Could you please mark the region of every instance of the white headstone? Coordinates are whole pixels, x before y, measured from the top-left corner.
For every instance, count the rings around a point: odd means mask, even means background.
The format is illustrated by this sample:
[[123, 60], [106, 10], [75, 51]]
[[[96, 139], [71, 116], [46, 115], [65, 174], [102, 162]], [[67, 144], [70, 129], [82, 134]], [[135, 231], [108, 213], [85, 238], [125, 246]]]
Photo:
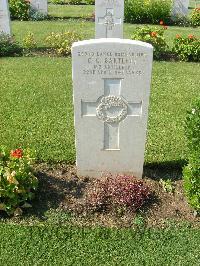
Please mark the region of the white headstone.
[[7, 0], [0, 0], [0, 33], [2, 32], [10, 35], [11, 34], [10, 23], [10, 16], [8, 2]]
[[173, 4], [172, 13], [172, 17], [182, 17], [187, 16], [188, 12], [189, 4], [189, 0], [174, 0]]
[[95, 3], [95, 17], [96, 39], [101, 38], [123, 38], [123, 29], [124, 9], [124, 0], [96, 0]]
[[74, 101], [76, 142], [76, 154], [78, 174], [94, 177], [99, 177], [104, 173], [108, 173], [117, 174], [122, 173], [131, 174], [137, 177], [142, 177], [148, 112], [152, 64], [153, 48], [150, 44], [138, 41], [118, 39], [99, 39], [97, 40], [91, 40], [74, 43], [72, 48]]
[[48, 13], [48, 0], [30, 0], [30, 3], [32, 7], [33, 8], [37, 11], [44, 14], [45, 15], [49, 14]]

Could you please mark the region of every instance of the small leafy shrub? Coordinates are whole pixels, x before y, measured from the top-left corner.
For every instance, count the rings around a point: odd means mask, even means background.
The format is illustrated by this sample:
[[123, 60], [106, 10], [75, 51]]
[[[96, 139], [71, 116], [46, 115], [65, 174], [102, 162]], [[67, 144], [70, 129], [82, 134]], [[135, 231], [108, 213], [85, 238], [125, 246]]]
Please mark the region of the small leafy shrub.
[[186, 195], [190, 204], [196, 211], [200, 213], [200, 97], [193, 106], [191, 111], [187, 113], [186, 121], [185, 126], [185, 132], [186, 134], [189, 151], [189, 161], [188, 166], [184, 167], [183, 171], [184, 187]]
[[152, 1], [146, 0], [125, 0], [125, 8], [124, 13], [125, 17], [125, 21], [129, 23], [151, 23], [156, 24], [161, 20], [168, 22], [170, 18], [171, 6], [171, 1], [169, 0], [150, 0]]
[[88, 5], [94, 5], [95, 4], [95, 0], [85, 0], [84, 2]]
[[10, 14], [12, 19], [27, 20], [29, 19], [29, 16], [30, 2], [26, 0], [9, 0], [9, 4]]
[[69, 32], [60, 33], [56, 33], [52, 32], [48, 37], [46, 37], [45, 41], [49, 48], [58, 55], [61, 56], [66, 56], [70, 54], [71, 52], [71, 47], [73, 43], [74, 42], [78, 41], [82, 38], [78, 34], [72, 31], [67, 31]]
[[197, 9], [194, 9], [191, 15], [191, 24], [194, 26], [200, 26], [200, 8], [195, 8]]
[[174, 40], [173, 50], [178, 56], [182, 61], [194, 61], [199, 62], [200, 60], [200, 39], [191, 34], [187, 36], [189, 37], [182, 37], [178, 34], [177, 34], [175, 39]]
[[83, 0], [67, 0], [67, 3], [70, 5], [80, 5], [82, 1]]
[[36, 44], [35, 38], [33, 33], [29, 32], [27, 36], [23, 39], [23, 47], [26, 49], [33, 49], [37, 47], [37, 42]]
[[182, 17], [177, 17], [174, 21], [172, 18], [172, 23], [170, 24], [174, 25], [177, 25], [183, 27], [190, 27], [191, 25], [191, 24], [190, 20], [188, 16], [180, 16]]
[[29, 17], [30, 20], [35, 21], [41, 21], [47, 19], [48, 17], [47, 15], [42, 13], [38, 11], [33, 8], [30, 8]]
[[22, 48], [14, 39], [14, 38], [7, 34], [1, 33], [0, 34], [0, 57], [6, 56], [10, 56], [21, 55], [22, 53]]
[[30, 153], [28, 150], [17, 149], [10, 152], [6, 151], [2, 146], [0, 149], [0, 210], [5, 211], [8, 215], [15, 214], [19, 214], [22, 212], [21, 208], [30, 207], [29, 201], [33, 199], [34, 195], [34, 192], [37, 188], [38, 184], [38, 180], [33, 174], [32, 167], [31, 169], [32, 159]]
[[167, 51], [168, 47], [165, 39], [164, 36], [165, 29], [167, 29], [165, 25], [161, 28], [145, 26], [141, 28], [136, 28], [136, 30], [132, 36], [131, 35], [131, 39], [136, 40], [138, 40], [152, 44], [152, 45], [154, 48], [154, 57], [155, 59], [159, 59], [162, 58], [163, 54]]
[[64, 4], [65, 1], [63, 0], [51, 0], [49, 1], [53, 4]]
[[124, 209], [129, 209], [135, 212], [138, 209], [144, 204], [149, 197], [150, 193], [149, 188], [145, 185], [143, 181], [139, 181], [132, 177], [128, 176], [118, 176], [116, 177], [108, 177], [103, 180], [96, 180], [89, 191], [86, 197], [86, 202], [87, 210], [92, 211], [105, 211], [113, 209], [116, 210]]
[[52, 0], [51, 2], [55, 4], [59, 4], [64, 5], [62, 4], [75, 5], [80, 5], [82, 2], [82, 0]]
[[173, 193], [175, 189], [174, 185], [172, 181], [172, 180], [169, 179], [165, 180], [161, 179], [159, 183], [160, 183], [164, 191], [168, 193]]

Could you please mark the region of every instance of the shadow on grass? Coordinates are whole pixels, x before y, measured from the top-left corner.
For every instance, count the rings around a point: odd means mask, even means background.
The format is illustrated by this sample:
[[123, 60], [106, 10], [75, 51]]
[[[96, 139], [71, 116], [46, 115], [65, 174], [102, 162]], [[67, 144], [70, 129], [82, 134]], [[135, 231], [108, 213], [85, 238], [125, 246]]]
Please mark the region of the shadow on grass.
[[186, 165], [186, 161], [184, 160], [179, 160], [177, 161], [170, 161], [159, 163], [149, 163], [145, 164], [144, 168], [143, 177], [147, 177], [155, 180], [159, 180], [161, 179], [165, 180], [169, 179], [173, 181], [179, 180], [182, 179], [182, 170], [184, 165]]

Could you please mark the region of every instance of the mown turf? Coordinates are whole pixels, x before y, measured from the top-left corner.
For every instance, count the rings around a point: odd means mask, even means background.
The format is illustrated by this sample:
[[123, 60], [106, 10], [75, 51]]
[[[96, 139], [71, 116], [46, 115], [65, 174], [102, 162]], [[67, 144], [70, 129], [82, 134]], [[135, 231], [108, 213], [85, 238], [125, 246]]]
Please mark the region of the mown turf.
[[[95, 26], [94, 22], [89, 22], [89, 21], [69, 19], [69, 20], [44, 21], [24, 22], [26, 21], [13, 21], [12, 24], [13, 33], [15, 36], [16, 40], [22, 43], [23, 38], [27, 35], [29, 31], [33, 33], [38, 44], [38, 46], [42, 47], [46, 46], [45, 42], [45, 38], [52, 32], [61, 32], [66, 31], [73, 30], [82, 35], [83, 39], [89, 39], [94, 38], [95, 34]], [[188, 36], [189, 34], [193, 34], [200, 37], [200, 27], [196, 28], [188, 27], [184, 27], [170, 26], [165, 32], [166, 40], [170, 48], [177, 33], [184, 36]], [[124, 38], [131, 38], [136, 27], [142, 27], [145, 25], [124, 24]]]
[[46, 46], [45, 42], [45, 38], [52, 32], [59, 32], [72, 31], [72, 30], [82, 35], [83, 39], [88, 39], [94, 37], [94, 23], [90, 22], [86, 22], [82, 20], [76, 20], [70, 19], [72, 20], [68, 20], [44, 21], [33, 22], [17, 21], [13, 21], [12, 24], [13, 33], [15, 36], [16, 40], [22, 43], [23, 37], [27, 36], [28, 32], [32, 32], [34, 35], [37, 42], [38, 46], [42, 47]]
[[9, 58], [0, 60], [1, 68], [1, 85], [0, 96], [1, 102], [0, 115], [1, 125], [0, 129], [1, 133], [0, 142], [10, 147], [22, 144], [25, 146], [30, 146], [36, 148], [39, 158], [55, 160], [62, 159], [67, 159], [67, 161], [74, 161], [74, 139], [73, 122], [71, 72], [71, 64], [70, 59], [56, 58]]
[[66, 18], [87, 18], [92, 16], [92, 12], [93, 13], [95, 8], [94, 5], [49, 5], [48, 8], [48, 12], [49, 16], [61, 18], [65, 17]]
[[125, 229], [121, 230], [97, 228], [91, 229], [85, 229], [62, 227], [31, 227], [0, 224], [0, 242], [1, 248], [0, 261], [1, 265], [92, 265], [122, 265], [126, 266], [129, 265], [140, 266], [144, 265], [153, 266], [168, 265], [195, 266], [199, 265], [200, 259], [200, 252], [199, 248], [200, 244], [199, 231], [185, 227], [181, 228], [169, 228], [165, 230], [146, 230], [141, 232], [130, 229]]
[[[37, 150], [38, 158], [47, 161], [58, 161], [75, 162], [73, 114], [71, 75], [71, 58], [42, 58], [37, 57], [33, 58], [8, 58], [0, 59], [0, 82], [1, 86], [0, 95], [1, 102], [0, 115], [1, 126], [0, 129], [0, 145], [3, 144], [11, 148], [21, 144], [25, 147], [29, 146]], [[188, 63], [154, 62], [150, 105], [148, 137], [146, 150], [145, 161], [149, 163], [177, 162], [187, 158], [187, 151], [184, 137], [183, 126], [186, 110], [190, 107], [191, 103], [199, 94], [199, 88], [200, 64]]]

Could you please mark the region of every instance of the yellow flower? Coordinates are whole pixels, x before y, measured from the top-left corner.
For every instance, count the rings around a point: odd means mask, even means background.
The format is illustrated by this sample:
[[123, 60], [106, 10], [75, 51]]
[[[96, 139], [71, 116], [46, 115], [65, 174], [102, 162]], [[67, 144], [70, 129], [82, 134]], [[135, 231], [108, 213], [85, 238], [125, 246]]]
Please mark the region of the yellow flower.
[[16, 189], [16, 192], [19, 193], [25, 193], [27, 191], [24, 189]]
[[7, 172], [6, 174], [7, 176], [7, 181], [11, 184], [13, 184], [18, 185], [19, 183], [15, 178], [16, 172], [14, 171], [12, 171], [12, 173]]

